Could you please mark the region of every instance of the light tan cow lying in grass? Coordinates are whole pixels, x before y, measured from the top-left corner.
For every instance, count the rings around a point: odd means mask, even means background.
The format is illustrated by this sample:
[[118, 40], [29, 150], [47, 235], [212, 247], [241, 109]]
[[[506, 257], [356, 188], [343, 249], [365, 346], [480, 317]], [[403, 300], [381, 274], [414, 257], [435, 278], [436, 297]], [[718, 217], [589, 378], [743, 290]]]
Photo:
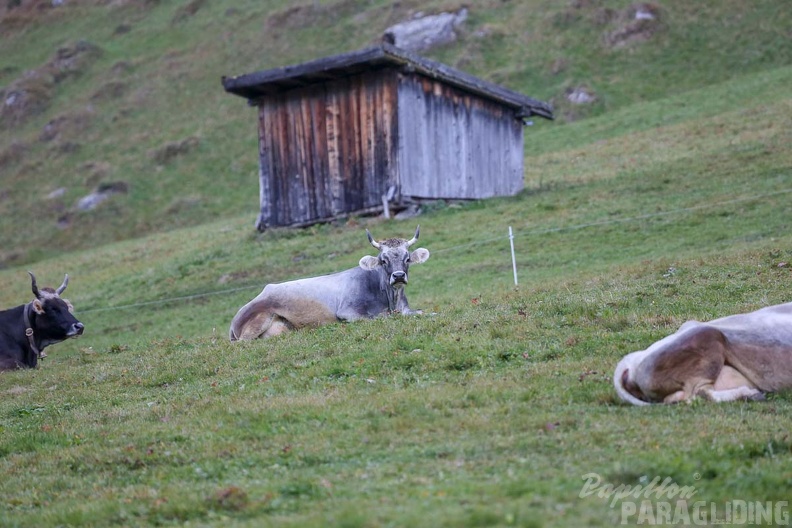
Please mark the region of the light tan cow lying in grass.
[[408, 249], [419, 240], [420, 225], [411, 239], [391, 238], [377, 242], [366, 229], [366, 233], [370, 244], [379, 251], [378, 257], [367, 255], [361, 258], [357, 267], [332, 274], [267, 285], [261, 293], [238, 311], [231, 323], [229, 337], [231, 341], [244, 340], [275, 336], [290, 330], [341, 321], [351, 321], [366, 318], [372, 318], [392, 313], [411, 314], [422, 313], [410, 308], [404, 291], [408, 281], [408, 272], [411, 265], [425, 262], [431, 256], [426, 248]]
[[688, 401], [698, 396], [717, 402], [744, 399], [764, 399], [764, 393], [792, 388], [792, 302], [764, 308], [750, 313], [728, 316], [705, 323], [690, 321], [683, 324], [677, 332], [655, 343], [645, 350], [628, 354], [617, 365], [614, 375], [614, 384], [620, 399], [635, 405]]

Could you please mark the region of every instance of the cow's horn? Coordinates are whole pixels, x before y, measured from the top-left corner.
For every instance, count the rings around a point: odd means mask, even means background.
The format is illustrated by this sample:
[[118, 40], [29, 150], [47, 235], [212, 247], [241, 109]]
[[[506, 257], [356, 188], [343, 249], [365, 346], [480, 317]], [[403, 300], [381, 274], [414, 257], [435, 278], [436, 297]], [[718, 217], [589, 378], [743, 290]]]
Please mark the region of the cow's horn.
[[373, 238], [371, 234], [367, 228], [366, 232], [368, 239], [372, 246], [379, 250], [381, 249], [381, 245], [373, 239]]
[[39, 290], [37, 286], [36, 279], [33, 273], [29, 271], [28, 272], [32, 281], [32, 291], [36, 298], [39, 299], [41, 298]]
[[68, 274], [65, 274], [65, 277], [63, 282], [60, 287], [56, 288], [56, 292], [59, 296], [65, 290], [68, 284], [69, 279]]
[[418, 240], [419, 236], [420, 225], [418, 225], [415, 232], [414, 237], [408, 241], [407, 242], [407, 247], [411, 246]]

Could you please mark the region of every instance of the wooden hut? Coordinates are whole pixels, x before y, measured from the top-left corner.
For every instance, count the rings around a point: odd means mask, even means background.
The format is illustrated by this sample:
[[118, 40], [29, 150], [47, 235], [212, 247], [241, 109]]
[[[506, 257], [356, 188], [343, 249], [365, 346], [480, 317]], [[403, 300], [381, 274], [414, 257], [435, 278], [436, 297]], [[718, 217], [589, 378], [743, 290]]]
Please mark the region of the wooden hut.
[[260, 173], [260, 213], [256, 225], [260, 231], [272, 226], [304, 226], [349, 214], [392, 210], [406, 204], [427, 199], [476, 199], [515, 194], [523, 188], [523, 121], [532, 116], [553, 117], [549, 105], [385, 43], [384, 45], [295, 65], [221, 79], [226, 91], [245, 98], [258, 109]]

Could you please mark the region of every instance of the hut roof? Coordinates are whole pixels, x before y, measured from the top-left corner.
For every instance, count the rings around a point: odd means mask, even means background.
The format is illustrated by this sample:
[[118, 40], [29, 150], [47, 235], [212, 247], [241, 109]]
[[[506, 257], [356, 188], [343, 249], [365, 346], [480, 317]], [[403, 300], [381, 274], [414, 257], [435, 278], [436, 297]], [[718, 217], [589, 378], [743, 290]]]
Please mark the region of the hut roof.
[[296, 88], [325, 82], [369, 71], [394, 67], [424, 75], [515, 109], [519, 117], [539, 116], [553, 120], [552, 107], [548, 104], [483, 80], [440, 63], [419, 56], [386, 43], [378, 46], [298, 64], [231, 77], [222, 77], [222, 84], [227, 92], [246, 98], [252, 104], [256, 104], [259, 99]]

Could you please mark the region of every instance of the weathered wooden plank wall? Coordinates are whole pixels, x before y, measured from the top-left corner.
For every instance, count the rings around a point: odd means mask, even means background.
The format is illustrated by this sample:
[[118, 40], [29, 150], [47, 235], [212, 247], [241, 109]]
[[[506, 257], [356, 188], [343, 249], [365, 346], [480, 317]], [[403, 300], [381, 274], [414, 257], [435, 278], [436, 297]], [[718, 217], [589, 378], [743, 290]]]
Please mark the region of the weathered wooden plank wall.
[[400, 190], [402, 195], [417, 198], [478, 199], [501, 195], [514, 195], [523, 188], [523, 123], [514, 117], [513, 110], [434, 80], [415, 74], [402, 74], [399, 84], [399, 147]]
[[397, 181], [397, 84], [394, 71], [374, 71], [294, 90], [268, 97], [259, 107], [260, 198], [261, 208], [257, 227], [293, 225], [329, 219], [340, 214], [380, 206], [382, 194]]

